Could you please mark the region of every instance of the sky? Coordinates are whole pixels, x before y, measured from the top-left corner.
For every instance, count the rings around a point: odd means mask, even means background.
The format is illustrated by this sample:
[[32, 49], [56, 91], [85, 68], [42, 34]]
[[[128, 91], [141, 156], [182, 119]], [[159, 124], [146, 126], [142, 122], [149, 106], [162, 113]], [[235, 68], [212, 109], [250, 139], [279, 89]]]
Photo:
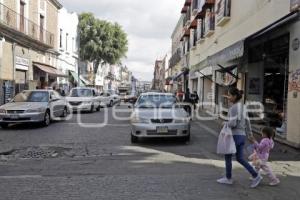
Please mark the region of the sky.
[[123, 27], [124, 31], [128, 34], [129, 46], [129, 50], [127, 54], [127, 58], [123, 60], [123, 64], [127, 66], [132, 71], [134, 76], [140, 80], [147, 81], [151, 81], [153, 77], [153, 73], [155, 60], [163, 58], [167, 53], [171, 51], [171, 35], [175, 27], [180, 16], [181, 7], [183, 6], [184, 0], [59, 0], [68, 11], [80, 13], [83, 12], [92, 12], [96, 17], [118, 23]]

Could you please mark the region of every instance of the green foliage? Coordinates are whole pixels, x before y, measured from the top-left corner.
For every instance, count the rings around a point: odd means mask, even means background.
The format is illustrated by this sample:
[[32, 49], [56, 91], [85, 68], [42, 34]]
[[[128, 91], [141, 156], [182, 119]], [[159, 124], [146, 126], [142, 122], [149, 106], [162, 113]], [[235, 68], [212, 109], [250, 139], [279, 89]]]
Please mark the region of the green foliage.
[[128, 49], [128, 44], [127, 35], [122, 29], [120, 25], [116, 23], [113, 24], [109, 22], [95, 18], [92, 13], [82, 13], [79, 17], [79, 23], [80, 45], [80, 55], [81, 59], [89, 61], [94, 63], [94, 84], [95, 82], [95, 74], [97, 73], [99, 65], [108, 64], [116, 64], [120, 63], [121, 59], [126, 56]]

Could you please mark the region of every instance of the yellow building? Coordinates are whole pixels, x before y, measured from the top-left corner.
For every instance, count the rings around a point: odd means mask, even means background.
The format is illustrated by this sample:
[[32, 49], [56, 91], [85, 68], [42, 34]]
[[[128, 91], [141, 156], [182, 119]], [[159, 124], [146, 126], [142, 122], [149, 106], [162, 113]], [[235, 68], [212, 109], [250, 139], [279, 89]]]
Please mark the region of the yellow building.
[[16, 93], [25, 89], [34, 89], [37, 87], [47, 87], [51, 85], [51, 83], [56, 82], [57, 76], [63, 75], [57, 70], [56, 66], [58, 53], [57, 52], [57, 32], [58, 10], [63, 6], [56, 0], [0, 0], [0, 7], [0, 60], [0, 104], [4, 103]]
[[193, 90], [197, 90], [204, 102], [210, 103], [213, 110], [218, 114], [220, 106], [228, 107], [227, 100], [223, 97], [229, 86], [235, 86], [245, 91], [245, 102], [261, 102], [264, 106], [264, 117], [259, 121], [255, 122], [254, 128], [258, 128], [263, 125], [273, 126], [283, 141], [300, 148], [300, 95], [300, 78], [299, 37], [300, 33], [299, 10], [300, 0], [263, 0], [257, 1], [241, 0], [237, 1], [227, 0], [186, 0], [181, 11], [184, 18], [182, 35], [181, 37], [184, 54], [187, 58], [189, 70], [189, 87]]

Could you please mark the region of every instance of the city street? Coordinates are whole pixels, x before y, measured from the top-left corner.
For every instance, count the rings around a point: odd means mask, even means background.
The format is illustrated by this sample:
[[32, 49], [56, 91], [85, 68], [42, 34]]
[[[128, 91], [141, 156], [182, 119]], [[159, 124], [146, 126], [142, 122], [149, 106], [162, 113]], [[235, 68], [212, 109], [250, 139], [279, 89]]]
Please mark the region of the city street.
[[[72, 119], [62, 122], [54, 122], [48, 127], [33, 126], [32, 124], [14, 126], [6, 130], [0, 129], [0, 199], [31, 200], [31, 199], [52, 200], [79, 199], [77, 200], [106, 199], [152, 199], [181, 200], [192, 199], [260, 199], [271, 200], [282, 199], [295, 200], [299, 198], [300, 192], [298, 186], [300, 179], [300, 156], [299, 151], [283, 145], [277, 144], [270, 160], [275, 171], [282, 182], [278, 187], [270, 187], [266, 176], [259, 188], [253, 189], [249, 188], [250, 181], [249, 176], [244, 169], [235, 164], [234, 176], [235, 184], [231, 186], [218, 185], [215, 180], [224, 174], [224, 162], [221, 156], [216, 154], [217, 137], [220, 127], [216, 121], [199, 122], [193, 119], [191, 133], [191, 140], [188, 144], [177, 140], [148, 140], [132, 145], [130, 141], [130, 128], [128, 120], [121, 121], [113, 119], [112, 108], [109, 107], [107, 125], [103, 127], [83, 127], [78, 124], [78, 114], [74, 114]], [[93, 126], [104, 121], [106, 112], [102, 108], [100, 112], [80, 114], [85, 126]], [[128, 117], [131, 113], [119, 113], [118, 116]], [[126, 110], [127, 106], [122, 105], [116, 109]]]

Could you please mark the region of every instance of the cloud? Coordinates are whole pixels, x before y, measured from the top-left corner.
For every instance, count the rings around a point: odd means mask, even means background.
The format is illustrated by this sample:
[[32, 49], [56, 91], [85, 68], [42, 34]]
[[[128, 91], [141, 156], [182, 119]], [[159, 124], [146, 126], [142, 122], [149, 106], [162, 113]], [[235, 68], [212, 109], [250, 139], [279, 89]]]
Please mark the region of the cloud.
[[153, 77], [153, 71], [155, 59], [163, 57], [171, 48], [171, 42], [170, 37], [180, 16], [180, 9], [184, 2], [184, 0], [60, 0], [64, 7], [70, 11], [74, 11], [79, 13], [84, 12], [93, 12], [98, 18], [116, 22], [122, 25], [124, 30], [128, 33], [129, 43], [129, 51], [124, 62], [137, 78], [150, 81]]

